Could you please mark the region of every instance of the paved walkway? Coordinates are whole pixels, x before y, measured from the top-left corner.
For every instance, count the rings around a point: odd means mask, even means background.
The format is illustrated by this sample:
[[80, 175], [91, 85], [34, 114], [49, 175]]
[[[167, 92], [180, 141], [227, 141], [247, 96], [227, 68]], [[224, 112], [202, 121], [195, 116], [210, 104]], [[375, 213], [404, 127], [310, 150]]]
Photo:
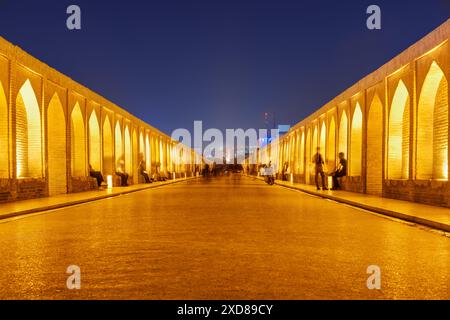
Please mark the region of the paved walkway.
[[[310, 194], [350, 205], [385, 215], [447, 232], [450, 232], [450, 209], [446, 208], [421, 204], [405, 201], [386, 198], [359, 193], [344, 191], [317, 191], [315, 186], [277, 180], [276, 184], [289, 188], [298, 190]], [[256, 179], [263, 179], [259, 177]]]
[[182, 178], [173, 180], [169, 180], [165, 182], [155, 182], [151, 184], [143, 184], [133, 185], [126, 187], [115, 187], [111, 189], [103, 189], [77, 193], [59, 195], [42, 198], [18, 201], [2, 204], [0, 206], [0, 220], [14, 217], [22, 215], [34, 213], [66, 207], [88, 202], [104, 199], [130, 193], [147, 189], [155, 188], [179, 182], [198, 178], [196, 177], [191, 177], [187, 178]]
[[[61, 209], [57, 212], [29, 216], [25, 219], [0, 223], [0, 299], [91, 299], [114, 300], [118, 299], [221, 300], [326, 299], [450, 299], [450, 238], [436, 232], [432, 232], [365, 213], [356, 208], [277, 186], [269, 186], [261, 181], [233, 174], [228, 176], [195, 179], [162, 187]], [[81, 290], [67, 290], [67, 268], [72, 265], [79, 266], [81, 274]], [[379, 266], [381, 273], [381, 290], [368, 290], [368, 266]]]

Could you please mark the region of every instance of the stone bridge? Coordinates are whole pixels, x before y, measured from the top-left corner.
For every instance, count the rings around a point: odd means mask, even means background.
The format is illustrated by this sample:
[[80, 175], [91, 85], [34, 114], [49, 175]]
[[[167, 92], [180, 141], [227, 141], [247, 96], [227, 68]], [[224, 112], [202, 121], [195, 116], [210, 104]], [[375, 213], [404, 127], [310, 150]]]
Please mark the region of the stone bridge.
[[126, 171], [130, 176], [129, 182], [138, 183], [138, 165], [141, 160], [145, 161], [147, 170], [153, 173], [157, 170], [173, 177], [191, 176], [200, 170], [200, 156], [118, 106], [43, 63], [0, 37], [0, 201], [20, 200], [64, 193], [78, 192], [96, 188], [96, 181], [88, 176], [88, 164], [105, 175], [113, 175], [119, 162], [124, 164]]
[[[288, 133], [270, 145], [262, 148], [253, 155], [253, 162], [261, 164], [271, 161], [277, 164], [278, 172], [287, 162], [291, 168], [290, 177], [293, 182], [312, 184], [314, 180], [313, 166], [311, 160], [317, 147], [321, 147], [321, 152], [325, 156], [327, 170], [331, 171], [336, 167], [338, 153], [344, 152], [348, 160], [348, 176], [343, 179], [344, 189], [351, 191], [442, 206], [450, 206], [450, 188], [448, 182], [449, 170], [448, 166], [449, 116], [448, 112], [450, 63], [450, 19], [442, 25], [380, 68], [358, 82], [308, 117], [294, 126]], [[252, 171], [256, 172], [254, 165]]]

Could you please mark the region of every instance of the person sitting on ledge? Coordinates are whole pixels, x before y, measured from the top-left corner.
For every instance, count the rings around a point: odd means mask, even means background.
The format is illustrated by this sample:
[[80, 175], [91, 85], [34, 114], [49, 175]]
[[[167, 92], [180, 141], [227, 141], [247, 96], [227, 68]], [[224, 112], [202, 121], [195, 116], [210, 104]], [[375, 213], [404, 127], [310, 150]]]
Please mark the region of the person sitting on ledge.
[[118, 167], [116, 171], [116, 175], [120, 177], [121, 179], [121, 186], [128, 186], [128, 179], [129, 175], [125, 172], [124, 166], [124, 162], [122, 161], [120, 161]]
[[147, 171], [146, 172], [145, 164], [144, 160], [141, 160], [139, 166], [139, 174], [143, 176], [145, 180], [145, 183], [152, 183], [152, 180], [154, 180], [150, 178]]
[[100, 171], [95, 171], [91, 165], [90, 163], [89, 166], [89, 175], [97, 180], [97, 184], [99, 188], [101, 187], [104, 182], [104, 179]]
[[338, 178], [346, 176], [347, 172], [347, 160], [345, 159], [345, 155], [342, 151], [339, 154], [339, 163], [335, 171], [330, 174], [332, 176], [333, 182], [333, 186], [332, 190], [336, 190], [341, 189], [338, 179]]
[[165, 175], [161, 173], [161, 167], [160, 163], [158, 163], [156, 164], [155, 181], [161, 181], [163, 182], [167, 180]]

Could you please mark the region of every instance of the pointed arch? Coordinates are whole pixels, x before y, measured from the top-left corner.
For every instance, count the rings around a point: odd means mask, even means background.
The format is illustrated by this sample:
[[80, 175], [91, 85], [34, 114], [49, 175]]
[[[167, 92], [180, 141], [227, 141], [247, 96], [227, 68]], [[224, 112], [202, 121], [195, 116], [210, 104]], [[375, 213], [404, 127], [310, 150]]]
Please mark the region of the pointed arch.
[[100, 129], [98, 119], [95, 110], [93, 110], [90, 116], [89, 121], [89, 164], [96, 170], [101, 170], [101, 146]]
[[305, 161], [304, 163], [305, 155], [305, 134], [303, 130], [302, 130], [300, 134], [301, 134], [300, 140], [299, 157], [299, 168], [300, 174], [304, 174], [305, 170]]
[[115, 163], [116, 169], [122, 161], [125, 162], [124, 153], [123, 143], [122, 132], [121, 127], [119, 121], [116, 122], [115, 131]]
[[409, 163], [409, 109], [410, 99], [408, 91], [403, 81], [401, 79], [397, 86], [392, 102], [389, 115], [388, 150], [388, 179], [408, 179]]
[[353, 114], [351, 128], [351, 144], [350, 142], [351, 151], [349, 155], [350, 161], [350, 176], [361, 176], [362, 164], [362, 135], [363, 117], [360, 105], [357, 103]]
[[328, 155], [327, 156], [326, 143], [326, 125], [325, 121], [323, 121], [320, 132], [319, 146], [323, 157], [326, 159]]
[[133, 129], [132, 138], [132, 163], [134, 182], [137, 183], [138, 183], [138, 175], [139, 157], [138, 158], [139, 150], [138, 139], [136, 131], [136, 129]]
[[419, 97], [417, 120], [417, 156], [416, 179], [448, 179], [448, 82], [442, 70], [434, 60], [427, 74]]
[[[147, 134], [146, 133], [145, 144], [145, 148], [146, 164], [147, 170], [150, 170], [152, 169], [152, 157], [150, 147], [149, 135]], [[152, 171], [148, 171], [150, 172]]]
[[312, 140], [312, 144], [311, 155], [313, 155], [317, 152], [318, 142], [318, 129], [317, 125], [314, 125], [314, 128]]
[[114, 165], [113, 164], [113, 148], [112, 129], [110, 119], [109, 121], [109, 116], [106, 116], [103, 125], [103, 170], [104, 174], [108, 175], [112, 175]]
[[327, 160], [328, 168], [332, 170], [335, 168], [336, 164], [336, 127], [335, 120], [334, 116], [332, 116], [330, 121], [328, 133], [327, 157]]
[[383, 153], [383, 105], [379, 97], [376, 93], [368, 110], [367, 133], [367, 168], [370, 168], [366, 172], [367, 180], [366, 178], [367, 193], [377, 195], [381, 195], [382, 191]]
[[147, 161], [145, 151], [145, 143], [144, 136], [142, 132], [140, 132], [139, 137], [139, 161], [144, 160], [145, 162]]
[[63, 194], [67, 192], [67, 173], [66, 152], [67, 154], [66, 145], [66, 119], [62, 104], [57, 93], [55, 93], [50, 101], [47, 114], [48, 128], [48, 173], [49, 195]]
[[72, 155], [71, 159], [72, 163], [72, 176], [77, 177], [86, 176], [86, 158], [85, 135], [85, 128], [83, 116], [80, 106], [77, 101], [72, 112], [71, 117], [71, 145]]
[[346, 111], [344, 110], [342, 113], [339, 126], [339, 134], [338, 153], [344, 152], [346, 158], [347, 156], [348, 158], [348, 120]]
[[29, 80], [27, 79], [19, 91], [16, 100], [16, 149], [17, 171], [17, 177], [42, 177], [42, 142], [41, 117], [40, 108], [35, 93]]
[[125, 169], [128, 174], [132, 175], [133, 170], [132, 161], [132, 149], [131, 138], [130, 134], [129, 127], [130, 126], [126, 125], [124, 133], [124, 153], [125, 165]]
[[0, 152], [3, 156], [0, 159], [0, 178], [9, 178], [9, 136], [8, 132], [9, 128], [8, 123], [9, 116], [8, 105], [6, 97], [1, 81], [0, 82]]
[[306, 144], [305, 150], [306, 154], [305, 159], [305, 178], [306, 184], [310, 184], [310, 180], [312, 167], [311, 162], [311, 130], [309, 127], [307, 130], [306, 141], [305, 146]]

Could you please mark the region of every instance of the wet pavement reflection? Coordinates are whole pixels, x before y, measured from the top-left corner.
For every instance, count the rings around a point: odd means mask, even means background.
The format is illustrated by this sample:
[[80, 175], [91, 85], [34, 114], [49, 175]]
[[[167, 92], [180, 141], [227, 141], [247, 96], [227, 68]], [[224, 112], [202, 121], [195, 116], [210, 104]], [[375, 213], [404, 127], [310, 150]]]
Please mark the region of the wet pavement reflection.
[[[200, 179], [54, 211], [17, 220], [0, 223], [0, 298], [5, 299], [292, 299], [405, 299], [450, 299], [450, 239], [438, 233], [390, 220], [346, 206], [238, 175], [212, 179]], [[81, 290], [68, 290], [66, 285], [68, 265], [78, 265], [81, 269]], [[367, 290], [368, 265], [378, 265], [381, 269], [381, 290]]]

